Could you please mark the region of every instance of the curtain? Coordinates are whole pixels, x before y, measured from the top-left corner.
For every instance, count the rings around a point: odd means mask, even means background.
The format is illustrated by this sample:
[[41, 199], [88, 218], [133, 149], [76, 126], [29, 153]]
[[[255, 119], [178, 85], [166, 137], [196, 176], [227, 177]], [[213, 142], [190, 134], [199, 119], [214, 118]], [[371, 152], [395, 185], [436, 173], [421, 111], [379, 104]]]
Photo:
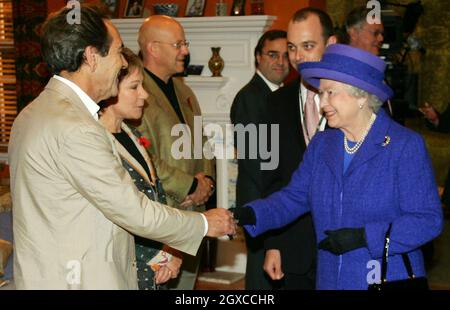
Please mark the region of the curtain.
[[41, 55], [40, 32], [41, 27], [47, 16], [47, 0], [13, 0], [14, 25], [15, 31], [14, 38], [15, 42], [16, 58], [17, 99], [17, 108], [19, 112], [22, 109], [38, 95], [43, 89], [49, 78], [49, 72], [46, 65], [43, 61]]

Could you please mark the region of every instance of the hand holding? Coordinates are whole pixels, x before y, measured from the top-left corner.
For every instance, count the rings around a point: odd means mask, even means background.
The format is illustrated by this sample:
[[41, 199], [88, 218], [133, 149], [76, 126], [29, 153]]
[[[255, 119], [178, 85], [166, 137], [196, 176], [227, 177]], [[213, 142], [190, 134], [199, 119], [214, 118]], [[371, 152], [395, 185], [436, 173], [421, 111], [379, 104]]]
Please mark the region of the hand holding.
[[425, 102], [423, 106], [419, 108], [419, 111], [423, 114], [426, 119], [436, 126], [439, 124], [439, 116], [434, 107], [427, 102]]
[[195, 203], [194, 203], [192, 195], [187, 195], [189, 196], [186, 196], [184, 200], [180, 203], [180, 207], [183, 208], [188, 208], [195, 205]]
[[263, 266], [264, 271], [267, 273], [272, 280], [279, 280], [283, 278], [284, 274], [281, 267], [281, 254], [279, 250], [275, 249], [271, 249], [266, 251], [265, 258]]
[[157, 285], [163, 284], [170, 280], [171, 276], [171, 271], [165, 266], [161, 266], [156, 272], [155, 270], [154, 280]]
[[197, 185], [196, 190], [192, 194], [188, 196], [192, 200], [195, 205], [201, 205], [206, 203], [211, 195], [213, 194], [214, 190], [214, 185], [212, 180], [207, 177], [202, 173], [199, 173], [194, 176], [197, 180]]
[[218, 237], [226, 235], [234, 235], [236, 232], [236, 224], [232, 213], [227, 210], [223, 208], [215, 208], [207, 211], [203, 213], [208, 221], [208, 229], [207, 236], [212, 237]]
[[177, 277], [179, 273], [180, 268], [182, 264], [182, 258], [181, 258], [177, 256], [173, 255], [168, 263], [162, 266], [156, 271], [155, 270], [155, 275], [154, 279], [156, 284], [162, 284], [168, 281], [172, 278], [173, 279]]
[[367, 243], [365, 237], [365, 228], [341, 228], [343, 229], [331, 230], [326, 230], [325, 233], [328, 236], [319, 243], [318, 248], [321, 249], [326, 250], [336, 255], [340, 255], [352, 250], [363, 247], [367, 247]]
[[175, 278], [178, 276], [182, 262], [182, 258], [176, 256], [172, 256], [172, 260], [164, 267], [167, 267], [171, 272], [171, 278]]

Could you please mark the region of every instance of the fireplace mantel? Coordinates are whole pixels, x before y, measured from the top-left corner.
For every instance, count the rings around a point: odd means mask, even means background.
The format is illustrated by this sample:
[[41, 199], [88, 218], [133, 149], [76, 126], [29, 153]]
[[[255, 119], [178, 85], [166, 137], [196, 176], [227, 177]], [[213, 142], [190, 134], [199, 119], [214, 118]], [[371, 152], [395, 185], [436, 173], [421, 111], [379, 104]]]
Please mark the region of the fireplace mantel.
[[[176, 18], [183, 26], [187, 34], [193, 32], [223, 33], [236, 32], [260, 32], [269, 29], [276, 18], [275, 16], [259, 15], [254, 15], [252, 16], [235, 16], [213, 17], [192, 17]], [[128, 29], [132, 31], [138, 29], [145, 19], [143, 18], [129, 18], [125, 19], [112, 19], [113, 23], [122, 31]]]
[[[259, 37], [270, 28], [276, 17], [264, 15], [255, 16], [217, 17], [202, 17], [176, 18], [184, 27], [186, 38], [190, 43], [190, 64], [203, 65], [204, 69], [200, 76], [189, 76], [185, 78], [185, 83], [191, 87], [198, 99], [202, 110], [203, 124], [219, 124], [224, 130], [230, 122], [229, 116], [231, 105], [236, 94], [243, 86], [249, 82], [255, 72], [254, 63], [254, 48], [257, 44]], [[216, 159], [217, 203], [218, 207], [228, 208], [235, 205], [235, 196], [234, 189], [237, 170], [236, 165], [227, 159]], [[231, 242], [221, 242], [218, 246], [218, 254], [217, 270], [225, 271], [244, 272], [246, 260], [245, 249], [242, 239]], [[139, 48], [137, 42], [138, 30], [145, 19], [112, 19], [114, 23], [120, 32], [124, 45], [137, 52]], [[225, 66], [221, 77], [211, 77], [211, 73], [208, 67], [208, 62], [212, 54], [211, 47], [221, 47], [220, 54], [224, 60]], [[225, 150], [232, 142], [231, 137], [226, 135], [218, 139], [214, 139], [215, 143], [221, 144]]]

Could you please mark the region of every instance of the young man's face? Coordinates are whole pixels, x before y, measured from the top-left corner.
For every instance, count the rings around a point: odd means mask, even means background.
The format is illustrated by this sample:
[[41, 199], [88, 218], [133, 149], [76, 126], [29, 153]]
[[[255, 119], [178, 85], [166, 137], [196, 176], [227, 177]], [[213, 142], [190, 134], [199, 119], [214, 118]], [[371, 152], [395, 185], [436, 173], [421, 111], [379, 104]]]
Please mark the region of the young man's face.
[[323, 37], [323, 30], [318, 16], [314, 14], [310, 14], [306, 19], [298, 22], [290, 22], [288, 28], [287, 34], [288, 44], [289, 61], [294, 68], [298, 71], [298, 65], [304, 62], [313, 61], [320, 61], [327, 45], [326, 41]]

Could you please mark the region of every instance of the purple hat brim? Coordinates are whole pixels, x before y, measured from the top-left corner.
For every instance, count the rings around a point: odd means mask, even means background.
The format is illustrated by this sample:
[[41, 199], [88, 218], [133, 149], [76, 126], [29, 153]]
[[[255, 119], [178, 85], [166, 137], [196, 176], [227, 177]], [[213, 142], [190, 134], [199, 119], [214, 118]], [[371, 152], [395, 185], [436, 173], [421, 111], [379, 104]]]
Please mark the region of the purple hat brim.
[[383, 102], [392, 97], [394, 93], [392, 90], [383, 80], [386, 63], [378, 57], [360, 49], [341, 44], [332, 44], [327, 49], [321, 61], [315, 62], [305, 62], [299, 65], [299, 71], [303, 79], [309, 84], [318, 89], [320, 84], [320, 79], [327, 79], [337, 81], [357, 87], [370, 93], [376, 96]]
[[318, 89], [320, 85], [320, 79], [328, 79], [333, 80], [354, 86], [366, 91], [378, 97], [383, 103], [394, 95], [392, 89], [383, 82], [371, 80], [368, 76], [366, 80], [360, 79], [352, 75], [341, 72], [343, 68], [333, 65], [332, 63], [316, 62], [301, 63], [299, 67], [302, 78], [309, 84]]

